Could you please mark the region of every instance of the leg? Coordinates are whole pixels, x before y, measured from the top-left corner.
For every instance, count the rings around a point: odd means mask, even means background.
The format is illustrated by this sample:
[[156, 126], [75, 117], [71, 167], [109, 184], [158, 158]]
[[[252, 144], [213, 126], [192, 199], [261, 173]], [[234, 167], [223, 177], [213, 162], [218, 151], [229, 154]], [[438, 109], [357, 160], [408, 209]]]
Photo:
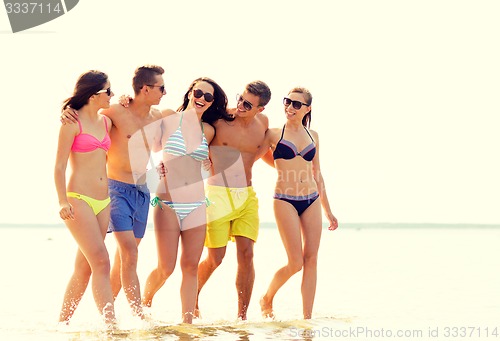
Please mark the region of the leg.
[[[88, 285], [92, 272], [89, 263], [79, 248], [78, 248], [75, 260], [74, 271], [67, 286], [60, 314], [59, 322], [64, 322], [68, 324], [84, 294]], [[109, 209], [107, 210], [103, 210], [97, 217], [98, 222], [104, 239], [106, 233], [106, 229], [107, 221], [109, 221]]]
[[130, 231], [115, 231], [114, 233], [118, 246], [121, 281], [126, 298], [135, 315], [142, 317], [143, 313], [141, 304], [140, 291], [140, 283], [137, 274], [138, 250], [138, 244], [134, 235], [133, 231], [129, 230]]
[[315, 295], [317, 278], [317, 261], [322, 229], [322, 217], [320, 200], [316, 200], [311, 206], [304, 211], [300, 218], [301, 222], [303, 239], [303, 258], [304, 266], [301, 290], [302, 294], [304, 319], [309, 319], [311, 318]]
[[183, 323], [192, 323], [192, 320], [195, 315], [195, 311], [198, 285], [198, 267], [203, 250], [206, 234], [206, 205], [202, 204], [191, 212], [182, 222], [181, 240], [182, 248], [182, 252], [180, 260], [180, 264], [182, 273], [182, 279], [180, 292], [182, 305], [182, 313]]
[[255, 277], [255, 273], [253, 261], [253, 251], [254, 241], [248, 238], [240, 236], [235, 236], [237, 251], [237, 259], [238, 265], [236, 283], [236, 287], [238, 294], [238, 318], [244, 320], [248, 319], [246, 315], [252, 292]]
[[199, 308], [199, 295], [203, 287], [217, 267], [221, 264], [226, 252], [226, 246], [216, 248], [208, 248], [208, 252], [207, 256], [203, 261], [199, 263], [198, 268], [198, 285], [196, 301], [194, 317], [200, 317]]
[[[117, 248], [115, 254], [113, 263], [110, 275], [113, 294], [114, 299], [116, 300], [116, 298], [121, 290], [122, 286], [121, 273], [121, 259], [120, 252], [119, 248]], [[141, 238], [135, 238], [136, 242], [136, 245], [139, 246], [139, 245], [142, 240]]]
[[274, 208], [276, 221], [280, 235], [287, 254], [288, 262], [285, 266], [279, 269], [275, 274], [271, 282], [265, 295], [261, 298], [260, 302], [262, 313], [264, 317], [274, 317], [273, 310], [273, 300], [278, 290], [287, 282], [290, 277], [302, 269], [303, 262], [302, 257], [302, 243], [300, 229], [300, 221], [296, 210], [290, 203], [280, 200], [274, 200]]
[[172, 273], [176, 264], [177, 254], [180, 231], [177, 216], [173, 210], [164, 204], [163, 209], [158, 206], [154, 208], [154, 219], [155, 233], [158, 257], [158, 266], [150, 274], [147, 279], [142, 300], [143, 305], [150, 307], [154, 296]]
[[183, 231], [181, 234], [182, 246], [182, 253], [180, 261], [181, 270], [182, 270], [181, 296], [183, 319], [183, 323], [191, 323], [195, 312], [198, 285], [198, 265], [203, 251], [206, 229], [206, 225], [201, 225], [201, 226]]
[[78, 249], [74, 266], [74, 271], [70, 279], [66, 289], [62, 306], [60, 313], [59, 321], [68, 324], [81, 300], [88, 285], [91, 275], [91, 269], [85, 257], [82, 253], [80, 249]]
[[[95, 301], [99, 311], [104, 317], [106, 323], [111, 324], [115, 324], [115, 318], [114, 307], [109, 274], [110, 270], [109, 256], [104, 241], [104, 237], [107, 226], [107, 220], [109, 220], [109, 206], [99, 213], [98, 217], [95, 216], [91, 208], [83, 201], [76, 199], [70, 199], [72, 204], [75, 209], [75, 220], [64, 221], [77, 242], [81, 251], [90, 267], [92, 275], [92, 289]], [[78, 265], [86, 267], [85, 263], [79, 258]]]
[[117, 297], [120, 291], [122, 286], [121, 279], [121, 262], [119, 249], [117, 247], [115, 254], [113, 264], [110, 275], [113, 294], [114, 300]]

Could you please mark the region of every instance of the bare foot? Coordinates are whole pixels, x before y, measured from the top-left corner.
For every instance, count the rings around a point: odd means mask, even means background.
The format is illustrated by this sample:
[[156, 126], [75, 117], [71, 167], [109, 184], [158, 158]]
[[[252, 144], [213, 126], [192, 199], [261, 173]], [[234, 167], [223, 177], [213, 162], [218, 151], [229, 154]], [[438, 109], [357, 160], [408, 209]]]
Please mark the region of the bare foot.
[[194, 314], [193, 312], [185, 312], [183, 315], [183, 321], [182, 323], [192, 324], [192, 322]]
[[152, 304], [152, 299], [148, 299], [148, 300], [145, 298], [143, 298], [142, 301], [142, 305], [145, 307], [151, 308]]
[[201, 318], [201, 314], [199, 309], [197, 308], [195, 308], [193, 312], [193, 317], [199, 319]]
[[265, 318], [269, 318], [273, 319], [275, 318], [274, 311], [273, 313], [272, 301], [268, 301], [264, 295], [259, 301], [260, 303], [262, 315]]

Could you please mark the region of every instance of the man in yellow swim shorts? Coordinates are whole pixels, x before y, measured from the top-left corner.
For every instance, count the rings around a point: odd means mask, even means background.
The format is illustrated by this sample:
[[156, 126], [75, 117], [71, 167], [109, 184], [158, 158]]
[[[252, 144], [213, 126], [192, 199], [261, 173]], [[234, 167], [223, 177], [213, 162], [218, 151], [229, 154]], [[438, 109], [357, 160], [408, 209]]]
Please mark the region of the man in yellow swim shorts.
[[[238, 265], [236, 281], [236, 287], [238, 295], [238, 318], [246, 321], [248, 307], [252, 292], [255, 276], [253, 261], [253, 247], [258, 235], [259, 224], [258, 207], [258, 201], [252, 186], [252, 169], [254, 162], [262, 156], [260, 148], [264, 141], [265, 135], [269, 125], [268, 119], [262, 112], [271, 98], [271, 92], [268, 86], [262, 81], [255, 81], [246, 85], [242, 94], [237, 96], [237, 107], [234, 111], [234, 120], [230, 121], [219, 119], [215, 124], [216, 134], [210, 145], [210, 157], [212, 164], [211, 172], [212, 176], [207, 180], [207, 196], [211, 203], [207, 208], [207, 232], [205, 244], [208, 249], [207, 257], [198, 266], [198, 297], [201, 290], [214, 271], [221, 263], [225, 255], [228, 242], [231, 239], [236, 242]], [[196, 314], [199, 314], [198, 299], [196, 305]]]
[[245, 237], [255, 242], [258, 236], [259, 219], [258, 212], [258, 200], [255, 192], [251, 186], [240, 188], [232, 188], [221, 186], [207, 185], [207, 196], [212, 204], [207, 207], [208, 226], [206, 230], [210, 231], [206, 236], [206, 240], [205, 245], [209, 248], [218, 248], [225, 247], [230, 239], [235, 241], [235, 236]]

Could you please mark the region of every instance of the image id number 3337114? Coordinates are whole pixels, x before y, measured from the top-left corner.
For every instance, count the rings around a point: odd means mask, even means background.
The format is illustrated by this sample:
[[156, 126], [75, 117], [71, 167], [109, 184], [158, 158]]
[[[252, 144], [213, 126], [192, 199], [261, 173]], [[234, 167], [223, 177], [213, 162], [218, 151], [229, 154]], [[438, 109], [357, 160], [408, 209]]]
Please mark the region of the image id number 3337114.
[[14, 2], [10, 3], [10, 2], [5, 3], [5, 7], [8, 14], [14, 13], [15, 14], [28, 14], [41, 13], [39, 14], [48, 13], [46, 14], [53, 13], [59, 13], [64, 10], [60, 5], [60, 3], [53, 4], [49, 3], [45, 3], [38, 1], [40, 2]]

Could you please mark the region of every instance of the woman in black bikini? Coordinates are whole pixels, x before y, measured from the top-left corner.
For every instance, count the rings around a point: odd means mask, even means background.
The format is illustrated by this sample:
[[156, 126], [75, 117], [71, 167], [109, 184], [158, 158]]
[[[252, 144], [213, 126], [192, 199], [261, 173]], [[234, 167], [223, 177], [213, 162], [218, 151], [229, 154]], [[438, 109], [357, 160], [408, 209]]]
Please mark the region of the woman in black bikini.
[[266, 135], [266, 148], [271, 148], [263, 158], [266, 162], [275, 167], [278, 173], [274, 197], [274, 211], [279, 232], [287, 253], [288, 263], [276, 272], [265, 295], [260, 300], [261, 309], [264, 316], [274, 318], [273, 305], [273, 299], [277, 292], [292, 275], [303, 269], [302, 285], [303, 315], [306, 320], [311, 318], [316, 288], [317, 272], [317, 259], [322, 227], [322, 206], [329, 222], [329, 230], [335, 230], [338, 226], [337, 220], [331, 211], [320, 169], [319, 152], [319, 141], [317, 132], [308, 129], [311, 121], [311, 108], [312, 96], [306, 88], [293, 88], [283, 100], [285, 113], [287, 120], [283, 128], [269, 129]]

